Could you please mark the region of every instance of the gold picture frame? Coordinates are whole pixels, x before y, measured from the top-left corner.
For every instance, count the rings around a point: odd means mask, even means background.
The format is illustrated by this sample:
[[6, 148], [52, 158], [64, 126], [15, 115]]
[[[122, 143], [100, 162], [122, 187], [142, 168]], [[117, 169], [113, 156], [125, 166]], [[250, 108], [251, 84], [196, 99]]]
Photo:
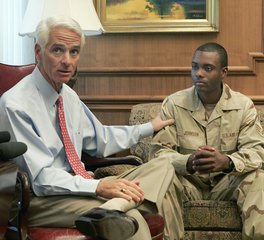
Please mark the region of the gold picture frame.
[[178, 0], [164, 1], [164, 4], [171, 4], [170, 7], [164, 6], [163, 13], [165, 8], [168, 14], [160, 14], [161, 6], [159, 9], [155, 4], [155, 0], [97, 0], [96, 8], [100, 19], [106, 33], [137, 32], [219, 32], [219, 0]]

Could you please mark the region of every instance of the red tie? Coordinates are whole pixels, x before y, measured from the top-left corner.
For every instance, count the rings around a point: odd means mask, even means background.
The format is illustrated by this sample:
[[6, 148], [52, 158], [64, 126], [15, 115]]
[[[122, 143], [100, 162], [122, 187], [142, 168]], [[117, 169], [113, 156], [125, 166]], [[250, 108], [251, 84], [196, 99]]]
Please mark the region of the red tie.
[[80, 160], [77, 154], [73, 144], [69, 136], [69, 134], [67, 130], [64, 112], [63, 101], [63, 99], [60, 95], [57, 101], [59, 123], [62, 135], [62, 137], [65, 149], [66, 155], [71, 166], [73, 170], [76, 175], [79, 175], [87, 179], [89, 179], [93, 178], [85, 169]]

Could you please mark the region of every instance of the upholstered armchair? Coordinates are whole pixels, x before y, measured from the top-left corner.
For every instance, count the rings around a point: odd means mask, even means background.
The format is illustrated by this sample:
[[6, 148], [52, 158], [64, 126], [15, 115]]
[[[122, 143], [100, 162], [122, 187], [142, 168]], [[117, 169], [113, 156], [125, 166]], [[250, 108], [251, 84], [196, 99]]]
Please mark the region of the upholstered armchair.
[[[16, 196], [13, 204], [17, 206], [17, 211], [12, 215], [12, 219], [9, 219], [9, 224], [7, 230], [5, 225], [0, 226], [0, 239], [14, 240], [59, 240], [63, 239], [80, 240], [96, 240], [92, 238], [82, 235], [77, 229], [55, 228], [36, 227], [32, 228], [28, 227], [27, 220], [27, 210], [30, 204], [30, 196], [31, 192], [30, 185], [26, 172], [18, 171], [16, 167], [16, 172], [12, 176], [12, 180], [16, 185]], [[35, 66], [34, 64], [22, 66], [15, 66], [3, 64], [0, 63], [0, 96], [24, 77], [32, 72]], [[95, 171], [99, 167], [106, 167], [110, 165], [123, 165], [131, 167], [141, 164], [138, 158], [134, 157], [108, 158], [96, 159], [84, 154], [83, 153], [82, 160], [85, 164], [87, 170]], [[151, 234], [153, 240], [162, 240], [164, 225], [164, 219], [158, 214], [153, 214], [142, 212], [142, 214], [148, 224]], [[76, 80], [76, 74], [73, 79], [71, 79], [69, 84], [72, 88]], [[1, 189], [1, 182], [10, 181], [6, 178], [0, 177], [0, 191]], [[5, 214], [6, 217], [8, 214], [0, 209], [0, 218]], [[5, 216], [5, 222], [8, 220]], [[0, 168], [0, 175], [2, 171]], [[5, 171], [4, 176], [7, 175]]]

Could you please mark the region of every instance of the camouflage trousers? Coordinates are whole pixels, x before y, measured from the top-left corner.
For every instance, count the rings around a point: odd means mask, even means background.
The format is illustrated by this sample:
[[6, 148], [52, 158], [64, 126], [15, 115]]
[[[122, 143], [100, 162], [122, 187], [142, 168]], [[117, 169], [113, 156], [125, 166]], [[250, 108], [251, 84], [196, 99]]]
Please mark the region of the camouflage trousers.
[[[196, 200], [230, 200], [236, 202], [240, 211], [243, 225], [242, 234], [242, 239], [245, 240], [251, 239], [258, 240], [263, 240], [264, 238], [264, 170], [259, 169], [240, 176], [229, 174], [224, 174], [220, 177], [218, 182], [214, 186], [207, 184], [197, 175], [185, 176], [184, 177], [176, 174], [178, 181], [174, 183], [176, 194], [176, 199], [181, 207], [183, 201]], [[180, 220], [178, 227], [179, 235], [176, 240], [183, 239], [184, 233], [183, 224]], [[176, 214], [178, 219], [182, 219], [182, 209], [179, 209]]]

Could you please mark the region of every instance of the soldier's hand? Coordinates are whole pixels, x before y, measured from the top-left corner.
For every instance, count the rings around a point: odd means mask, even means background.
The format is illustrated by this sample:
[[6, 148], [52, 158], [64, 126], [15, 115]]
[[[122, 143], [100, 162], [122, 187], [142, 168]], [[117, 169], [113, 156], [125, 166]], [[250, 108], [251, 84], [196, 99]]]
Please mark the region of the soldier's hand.
[[193, 160], [193, 167], [194, 171], [196, 171], [201, 174], [223, 171], [227, 169], [229, 165], [229, 158], [225, 155], [221, 153], [216, 149], [212, 147], [208, 146], [201, 146], [195, 153], [195, 157]]

